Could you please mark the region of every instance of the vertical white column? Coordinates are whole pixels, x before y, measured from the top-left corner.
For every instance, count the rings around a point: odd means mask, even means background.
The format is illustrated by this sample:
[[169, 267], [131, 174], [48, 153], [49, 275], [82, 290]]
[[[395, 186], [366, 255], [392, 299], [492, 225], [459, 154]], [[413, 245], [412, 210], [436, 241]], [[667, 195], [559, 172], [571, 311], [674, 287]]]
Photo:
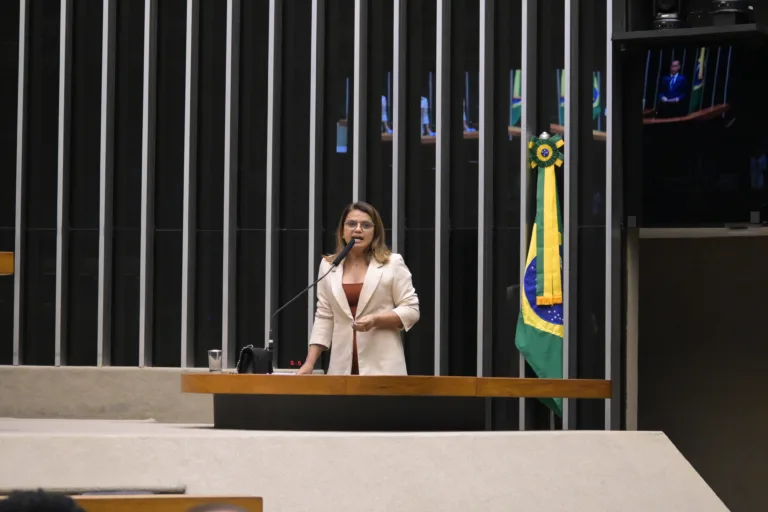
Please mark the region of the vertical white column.
[[450, 0], [437, 0], [436, 83], [436, 168], [435, 191], [435, 284], [434, 296], [435, 300], [434, 323], [434, 375], [447, 375], [449, 371], [447, 318], [448, 312], [448, 273], [449, 227], [448, 223], [450, 172], [450, 78], [451, 4]]
[[225, 86], [224, 162], [224, 197], [223, 230], [222, 339], [222, 368], [229, 368], [230, 356], [234, 351], [236, 342], [237, 254], [238, 197], [239, 109], [240, 27], [241, 0], [227, 0]]
[[405, 247], [405, 180], [406, 158], [406, 108], [407, 30], [407, 0], [394, 0], [393, 53], [393, 153], [392, 188], [392, 250], [397, 253], [404, 253]]
[[152, 366], [153, 326], [154, 241], [154, 205], [155, 159], [156, 84], [157, 26], [157, 0], [144, 0], [144, 24], [142, 104], [142, 155], [140, 246], [139, 341], [139, 367]]
[[[605, 305], [605, 378], [612, 381], [612, 398], [605, 401], [605, 429], [616, 430], [621, 428], [622, 387], [621, 352], [622, 335], [621, 331], [622, 305], [621, 295], [622, 267], [621, 263], [623, 204], [622, 196], [623, 184], [623, 168], [621, 164], [621, 122], [615, 122], [616, 107], [621, 104], [620, 74], [614, 72], [614, 65], [612, 35], [615, 31], [624, 30], [624, 9], [621, 3], [613, 0], [606, 0], [607, 17], [606, 36], [606, 187], [606, 195], [605, 270], [606, 274]], [[637, 331], [635, 322], [633, 332], [628, 333], [628, 353], [635, 356], [637, 348]], [[632, 272], [628, 278], [630, 283], [635, 283], [639, 266], [637, 252], [629, 254], [634, 257], [627, 260], [633, 264], [630, 268]], [[636, 392], [636, 356], [627, 362], [628, 373], [633, 379], [632, 393]], [[638, 249], [637, 232], [633, 229], [633, 237], [628, 237], [631, 245], [628, 249]], [[628, 316], [637, 311], [635, 302], [634, 310], [628, 310]], [[636, 428], [636, 413], [631, 418]], [[628, 318], [628, 322], [637, 319], [636, 315]], [[636, 293], [631, 299], [637, 299]]]
[[184, 154], [183, 215], [181, 315], [182, 319], [181, 332], [181, 368], [194, 367], [194, 351], [195, 335], [194, 331], [195, 295], [196, 217], [197, 148], [197, 113], [199, 21], [199, 0], [187, 0], [186, 38]]
[[[563, 378], [567, 379], [577, 375], [575, 367], [578, 335], [577, 313], [578, 191], [580, 133], [579, 126], [579, 95], [580, 69], [578, 63], [579, 41], [579, 0], [565, 0], [564, 74], [565, 78], [564, 157], [563, 240], [563, 318], [564, 327], [563, 350]], [[567, 430], [575, 426], [576, 418], [576, 409], [567, 397], [563, 402], [562, 429]]]
[[[264, 343], [266, 348], [270, 332], [272, 311], [276, 309], [276, 303], [278, 287], [278, 271], [279, 237], [278, 228], [280, 168], [281, 90], [282, 0], [269, 0], [269, 34], [268, 58], [267, 131], [267, 171], [265, 263], [265, 302]], [[277, 352], [273, 355], [277, 358]]]
[[493, 274], [493, 193], [494, 87], [494, 0], [480, 0], [479, 55], [479, 100], [478, 225], [478, 251], [477, 300], [477, 353], [476, 368], [478, 377], [491, 376], [492, 346]]
[[354, 37], [353, 104], [353, 116], [354, 120], [352, 129], [353, 149], [353, 201], [365, 201], [366, 192], [367, 104], [367, 68], [368, 12], [368, 0], [355, 0]]
[[55, 366], [65, 366], [67, 354], [67, 299], [68, 289], [67, 276], [68, 272], [69, 186], [69, 160], [71, 88], [72, 0], [62, 0], [60, 13], [59, 85], [58, 148], [57, 209], [56, 279], [55, 302], [56, 306], [55, 329], [55, 351], [54, 362]]
[[[309, 134], [309, 218], [308, 229], [307, 282], [315, 281], [322, 250], [322, 198], [323, 176], [323, 126], [325, 46], [325, 0], [312, 0], [312, 33], [311, 48]], [[316, 300], [316, 291], [314, 287], [308, 291], [307, 316], [307, 340], [309, 340], [314, 319]]]
[[113, 194], [114, 154], [114, 115], [116, 34], [117, 6], [115, 0], [103, 0], [102, 41], [102, 59], [100, 149], [99, 225], [98, 288], [97, 333], [97, 366], [109, 366], [111, 362], [111, 312], [112, 298]]
[[14, 294], [13, 365], [19, 365], [23, 363], [23, 331], [22, 327], [23, 317], [23, 309], [22, 305], [24, 280], [23, 275], [25, 269], [23, 264], [25, 235], [23, 231], [26, 225], [25, 214], [25, 193], [27, 130], [27, 103], [29, 24], [29, 0], [19, 0], [20, 7], [19, 30], [19, 56], [17, 118], [16, 189], [14, 272]]
[[[524, 289], [524, 279], [528, 249], [534, 219], [530, 214], [529, 201], [530, 193], [535, 187], [535, 176], [529, 165], [527, 143], [532, 136], [536, 135], [537, 125], [536, 107], [537, 99], [537, 33], [538, 7], [537, 0], [523, 0], [522, 7], [522, 71], [521, 93], [522, 97], [521, 118], [521, 137], [520, 202], [520, 245], [519, 249], [520, 269], [520, 289], [522, 294]], [[519, 398], [519, 430], [526, 430], [526, 415], [525, 398]], [[519, 377], [525, 377], [525, 369], [526, 365], [524, 357], [520, 353], [519, 360]]]

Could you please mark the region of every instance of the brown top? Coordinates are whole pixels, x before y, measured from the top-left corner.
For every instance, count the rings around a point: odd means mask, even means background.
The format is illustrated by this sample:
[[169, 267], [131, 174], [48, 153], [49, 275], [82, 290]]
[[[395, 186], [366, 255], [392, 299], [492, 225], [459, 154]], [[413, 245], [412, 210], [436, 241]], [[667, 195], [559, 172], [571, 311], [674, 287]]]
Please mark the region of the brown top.
[[581, 379], [551, 379], [529, 378], [435, 376], [372, 376], [361, 379], [347, 375], [327, 375], [321, 379], [309, 375], [283, 379], [264, 374], [234, 375], [223, 373], [183, 372], [181, 377], [182, 393], [224, 394], [360, 396], [446, 396], [528, 398], [552, 398], [611, 399], [612, 385], [611, 380]]
[[[356, 317], [356, 313], [360, 295], [364, 283], [357, 283], [353, 284], [342, 284], [353, 318]], [[353, 331], [353, 353], [351, 375], [359, 375], [359, 369], [356, 336], [356, 331]]]

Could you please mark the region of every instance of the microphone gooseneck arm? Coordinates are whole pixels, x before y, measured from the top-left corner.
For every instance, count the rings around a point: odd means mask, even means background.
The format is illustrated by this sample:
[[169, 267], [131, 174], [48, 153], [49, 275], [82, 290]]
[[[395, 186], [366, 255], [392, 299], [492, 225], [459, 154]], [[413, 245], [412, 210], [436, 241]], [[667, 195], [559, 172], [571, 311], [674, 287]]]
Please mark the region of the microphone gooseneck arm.
[[336, 268], [335, 264], [324, 274], [314, 282], [307, 287], [279, 308], [271, 315], [271, 320], [281, 311], [293, 302], [304, 294], [318, 283], [328, 275], [332, 270]]
[[347, 243], [345, 247], [341, 250], [332, 263], [332, 267], [338, 266], [341, 262], [348, 254], [354, 246], [356, 242], [356, 238], [351, 238]]
[[277, 314], [313, 287], [315, 286], [340, 264], [350, 251], [355, 244], [355, 240], [353, 237], [339, 253], [333, 261], [330, 269], [315, 281], [279, 308], [271, 315], [270, 319], [274, 319]]
[[267, 342], [267, 349], [272, 353], [273, 367], [276, 363], [276, 354], [274, 351], [275, 345], [274, 347], [275, 341], [271, 324], [276, 315], [315, 286], [340, 264], [352, 249], [356, 242], [354, 238], [349, 240], [345, 247], [338, 254], [331, 264], [331, 268], [316, 280], [279, 308], [270, 316], [269, 335]]

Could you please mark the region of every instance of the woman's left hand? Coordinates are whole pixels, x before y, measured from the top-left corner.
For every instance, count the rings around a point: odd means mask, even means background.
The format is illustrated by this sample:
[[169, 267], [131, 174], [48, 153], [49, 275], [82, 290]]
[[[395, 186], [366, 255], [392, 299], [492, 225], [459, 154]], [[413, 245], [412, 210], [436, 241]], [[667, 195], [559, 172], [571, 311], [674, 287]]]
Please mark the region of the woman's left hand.
[[366, 315], [354, 321], [352, 325], [353, 330], [360, 332], [364, 332], [369, 331], [376, 327], [377, 319], [376, 315]]

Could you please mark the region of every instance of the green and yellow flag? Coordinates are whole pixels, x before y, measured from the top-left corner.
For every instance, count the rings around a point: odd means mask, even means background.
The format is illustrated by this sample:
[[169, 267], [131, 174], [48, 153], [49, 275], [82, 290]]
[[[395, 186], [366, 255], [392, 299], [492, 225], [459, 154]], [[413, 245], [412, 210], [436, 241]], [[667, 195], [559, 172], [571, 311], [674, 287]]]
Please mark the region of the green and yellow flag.
[[699, 48], [697, 52], [697, 58], [694, 72], [689, 111], [689, 113], [693, 113], [699, 111], [702, 105], [706, 73], [706, 48]]
[[558, 124], [565, 126], [565, 99], [566, 91], [565, 74], [565, 70], [559, 70], [559, 110], [559, 120]]
[[[521, 309], [517, 325], [515, 343], [520, 352], [539, 378], [562, 378], [564, 326], [563, 321], [562, 258], [563, 237], [561, 212], [556, 184], [556, 167], [561, 167], [564, 159], [561, 151], [564, 145], [562, 138], [557, 136], [533, 137], [529, 144], [530, 166], [538, 170], [536, 202], [536, 216], [532, 231], [521, 291]], [[562, 416], [562, 399], [541, 399], [557, 416]]]
[[601, 113], [601, 104], [600, 83], [599, 76], [598, 72], [593, 72], [593, 120], [597, 119]]
[[521, 79], [522, 71], [519, 69], [515, 69], [510, 71], [510, 113], [509, 126], [520, 126], [522, 101], [521, 92]]

